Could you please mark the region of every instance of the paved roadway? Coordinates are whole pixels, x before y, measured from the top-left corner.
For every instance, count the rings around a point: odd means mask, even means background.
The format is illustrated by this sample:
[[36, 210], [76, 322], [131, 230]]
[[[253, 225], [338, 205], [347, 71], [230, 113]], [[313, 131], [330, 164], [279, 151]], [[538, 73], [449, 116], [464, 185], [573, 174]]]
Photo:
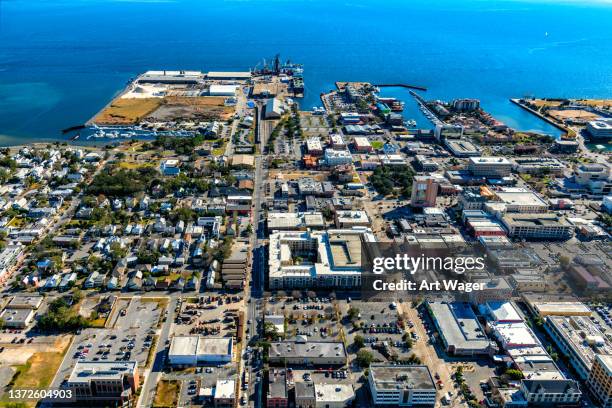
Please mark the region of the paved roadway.
[[177, 305], [178, 297], [175, 296], [170, 298], [166, 311], [168, 312], [166, 320], [162, 325], [161, 329], [157, 331], [158, 339], [155, 351], [155, 358], [150, 369], [146, 370], [142, 373], [145, 377], [145, 381], [142, 387], [137, 407], [151, 407], [157, 383], [161, 378], [166, 352], [166, 342], [169, 338], [174, 320], [174, 311]]

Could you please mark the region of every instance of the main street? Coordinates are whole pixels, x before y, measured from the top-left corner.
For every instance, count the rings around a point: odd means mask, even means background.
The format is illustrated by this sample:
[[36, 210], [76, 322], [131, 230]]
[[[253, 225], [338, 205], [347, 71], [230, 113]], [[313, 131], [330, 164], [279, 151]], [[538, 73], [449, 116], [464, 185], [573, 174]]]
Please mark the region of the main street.
[[[263, 317], [262, 298], [264, 290], [265, 278], [265, 223], [262, 210], [262, 200], [265, 196], [264, 184], [267, 177], [267, 166], [263, 155], [270, 126], [261, 120], [261, 108], [258, 104], [256, 111], [256, 138], [259, 153], [255, 159], [254, 186], [252, 214], [252, 222], [254, 233], [250, 235], [251, 259], [251, 267], [250, 280], [245, 291], [247, 298], [247, 320], [246, 325], [249, 338], [258, 338], [263, 325]], [[259, 371], [253, 371], [253, 364], [246, 361], [246, 347], [249, 342], [245, 340], [243, 348], [243, 369], [247, 370], [250, 381], [247, 396], [253, 396], [253, 401], [249, 402], [251, 406], [262, 407], [261, 393], [256, 390], [261, 386], [261, 382], [258, 378]]]

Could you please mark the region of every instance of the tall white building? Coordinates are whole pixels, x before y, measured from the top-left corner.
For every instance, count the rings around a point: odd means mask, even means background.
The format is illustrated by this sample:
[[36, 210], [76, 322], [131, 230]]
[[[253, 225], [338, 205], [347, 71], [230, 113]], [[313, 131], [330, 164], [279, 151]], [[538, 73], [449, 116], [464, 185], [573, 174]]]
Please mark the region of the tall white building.
[[501, 157], [470, 157], [468, 163], [468, 169], [474, 176], [493, 177], [498, 178], [510, 175], [512, 168], [512, 164], [508, 159]]

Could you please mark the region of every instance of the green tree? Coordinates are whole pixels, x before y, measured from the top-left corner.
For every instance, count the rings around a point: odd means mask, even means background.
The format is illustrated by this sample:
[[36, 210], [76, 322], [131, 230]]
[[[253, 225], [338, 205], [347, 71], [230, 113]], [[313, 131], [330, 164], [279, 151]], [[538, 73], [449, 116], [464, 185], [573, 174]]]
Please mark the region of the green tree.
[[356, 335], [354, 338], [354, 344], [357, 349], [360, 349], [364, 347], [365, 346], [365, 342], [364, 338], [360, 335]]
[[360, 367], [365, 368], [369, 367], [372, 362], [374, 358], [371, 352], [365, 349], [361, 349], [357, 352], [356, 359], [356, 360]]
[[348, 309], [347, 314], [347, 316], [350, 321], [354, 320], [359, 317], [358, 316], [360, 312], [361, 311], [357, 308], [352, 306]]
[[507, 369], [505, 372], [506, 375], [512, 380], [519, 380], [523, 379], [523, 375], [521, 371], [517, 369]]

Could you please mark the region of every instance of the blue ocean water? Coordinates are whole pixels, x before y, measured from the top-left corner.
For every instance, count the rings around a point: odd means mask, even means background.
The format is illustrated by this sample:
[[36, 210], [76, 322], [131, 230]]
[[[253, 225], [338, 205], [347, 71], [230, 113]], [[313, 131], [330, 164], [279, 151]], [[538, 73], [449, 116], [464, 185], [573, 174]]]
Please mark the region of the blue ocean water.
[[[139, 72], [152, 69], [246, 70], [265, 57], [269, 60], [277, 53], [305, 66], [306, 95], [302, 103], [303, 107], [320, 105], [319, 93], [334, 88], [334, 82], [340, 80], [360, 80], [374, 82], [404, 82], [428, 87], [425, 98], [477, 97], [499, 119], [520, 129], [557, 134], [555, 129], [511, 104], [507, 98], [529, 95], [556, 97], [612, 97], [612, 5], [609, 1], [473, 0], [397, 0], [393, 1], [359, 0], [336, 1], [318, 0], [0, 0], [0, 132], [2, 144], [61, 138], [60, 129], [86, 121]], [[409, 99], [405, 90], [385, 91]], [[419, 114], [409, 103], [408, 117]]]

